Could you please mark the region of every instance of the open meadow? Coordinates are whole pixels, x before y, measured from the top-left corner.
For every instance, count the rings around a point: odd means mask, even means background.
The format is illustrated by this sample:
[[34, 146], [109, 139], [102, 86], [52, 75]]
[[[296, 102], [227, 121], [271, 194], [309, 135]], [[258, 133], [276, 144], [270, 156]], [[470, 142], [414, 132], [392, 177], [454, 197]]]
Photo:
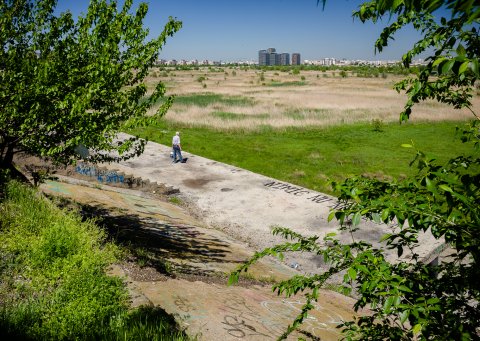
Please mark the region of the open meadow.
[[[397, 93], [393, 88], [394, 83], [405, 77], [388, 71], [366, 74], [354, 69], [342, 70], [259, 69], [242, 67], [224, 67], [213, 66], [187, 69], [168, 67], [152, 69], [147, 84], [151, 89], [158, 80], [164, 82], [167, 88], [167, 95], [175, 95], [175, 102], [166, 115], [156, 124], [130, 131], [150, 140], [170, 145], [172, 136], [176, 130], [182, 131], [182, 146], [186, 151], [319, 191], [334, 193], [329, 184], [330, 180], [341, 180], [353, 175], [362, 175], [384, 179], [404, 177], [416, 173], [408, 164], [415, 155], [415, 150], [402, 148], [402, 144], [413, 142], [416, 148], [429, 153], [441, 161], [446, 161], [455, 153], [468, 153], [467, 147], [461, 144], [455, 136], [455, 127], [474, 117], [469, 110], [455, 110], [446, 105], [431, 101], [416, 105], [409, 122], [399, 125], [399, 115], [406, 101], [406, 95]], [[480, 108], [480, 98], [478, 88], [473, 98], [475, 112]]]
[[[273, 70], [264, 71], [254, 69], [234, 67], [207, 67], [196, 70], [178, 70], [166, 68], [162, 71], [153, 70], [150, 75], [152, 83], [161, 80], [167, 85], [167, 94], [177, 96], [174, 106], [165, 117], [165, 120], [195, 126], [204, 126], [223, 130], [234, 129], [256, 130], [262, 126], [270, 126], [276, 128], [316, 126], [321, 127], [332, 125], [370, 122], [374, 119], [379, 119], [385, 122], [397, 122], [406, 100], [406, 96], [395, 91], [392, 86], [403, 77], [386, 73], [367, 78], [360, 76], [354, 71], [327, 70], [323, 71], [296, 70], [300, 72]], [[432, 101], [418, 104], [412, 117], [412, 122], [449, 120], [456, 121], [473, 118], [469, 110], [453, 110], [448, 106]], [[474, 107], [480, 108], [480, 99], [476, 95]]]

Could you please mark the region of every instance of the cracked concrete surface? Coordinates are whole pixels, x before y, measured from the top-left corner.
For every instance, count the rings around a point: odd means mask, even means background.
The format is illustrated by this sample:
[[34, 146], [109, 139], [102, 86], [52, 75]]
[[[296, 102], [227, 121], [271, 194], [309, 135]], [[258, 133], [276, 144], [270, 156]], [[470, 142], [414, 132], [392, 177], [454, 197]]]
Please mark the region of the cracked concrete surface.
[[[134, 242], [142, 241], [140, 245], [172, 264], [173, 270], [179, 274], [178, 278], [159, 274], [152, 266], [139, 270], [150, 273], [145, 277], [134, 275], [132, 270], [127, 264], [116, 264], [109, 270], [110, 274], [123, 277], [131, 294], [132, 306], [147, 305], [160, 306], [175, 317], [187, 333], [202, 340], [265, 340], [278, 338], [301, 310], [302, 296], [297, 296], [287, 299], [272, 293], [271, 286], [258, 280], [274, 280], [285, 279], [298, 273], [289, 267], [270, 259], [264, 259], [254, 265], [249, 273], [253, 280], [245, 285], [226, 286], [226, 277], [217, 277], [229, 272], [253, 254], [253, 250], [243, 243], [237, 241], [220, 231], [210, 228], [203, 223], [193, 218], [181, 208], [164, 201], [150, 197], [141, 192], [99, 185], [63, 178], [71, 183], [48, 181], [40, 189], [49, 194], [69, 198], [78, 203], [95, 208], [97, 213], [109, 214], [116, 217], [116, 236]], [[340, 335], [336, 326], [344, 319], [350, 319], [355, 315], [352, 309], [353, 299], [322, 289], [320, 299], [300, 330], [291, 336], [292, 340], [305, 335], [317, 337], [323, 340], [337, 340]]]

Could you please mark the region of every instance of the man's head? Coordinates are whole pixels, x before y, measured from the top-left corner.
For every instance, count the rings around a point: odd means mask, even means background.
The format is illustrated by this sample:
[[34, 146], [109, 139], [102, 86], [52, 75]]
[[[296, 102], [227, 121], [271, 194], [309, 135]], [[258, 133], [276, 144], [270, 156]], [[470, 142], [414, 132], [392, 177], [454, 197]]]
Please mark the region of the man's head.
[[177, 131], [176, 134], [178, 137], [180, 134], [180, 132]]

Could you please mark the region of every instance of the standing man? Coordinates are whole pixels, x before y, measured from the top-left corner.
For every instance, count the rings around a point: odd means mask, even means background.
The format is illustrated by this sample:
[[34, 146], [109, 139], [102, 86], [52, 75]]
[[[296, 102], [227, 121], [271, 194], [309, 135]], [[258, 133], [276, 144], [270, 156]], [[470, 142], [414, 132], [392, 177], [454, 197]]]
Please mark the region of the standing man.
[[[180, 162], [184, 161], [181, 153], [180, 134], [181, 133], [177, 132], [176, 133], [172, 140], [173, 154], [173, 163]], [[179, 158], [177, 161], [177, 153]]]

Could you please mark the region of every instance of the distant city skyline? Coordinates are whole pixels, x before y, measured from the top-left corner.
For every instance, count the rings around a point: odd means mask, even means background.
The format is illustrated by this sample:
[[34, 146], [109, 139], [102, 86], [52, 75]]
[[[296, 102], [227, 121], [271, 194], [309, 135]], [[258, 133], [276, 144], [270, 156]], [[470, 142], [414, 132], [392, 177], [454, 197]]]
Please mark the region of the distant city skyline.
[[[374, 43], [387, 21], [381, 21], [376, 25], [353, 20], [352, 13], [363, 1], [357, 0], [337, 0], [327, 1], [325, 10], [314, 0], [265, 0], [259, 1], [247, 0], [235, 2], [216, 0], [205, 2], [194, 0], [178, 0], [174, 1], [157, 0], [151, 1], [145, 24], [150, 30], [150, 39], [160, 34], [169, 16], [175, 17], [184, 23], [182, 29], [169, 39], [160, 54], [161, 59], [212, 60], [224, 62], [247, 61], [258, 61], [258, 51], [273, 46], [279, 51], [300, 52], [302, 60], [316, 60], [329, 57], [340, 59], [389, 60], [400, 60], [402, 55], [422, 36], [412, 28], [405, 29], [395, 36], [395, 41], [380, 54], [374, 54]], [[74, 1], [59, 0], [57, 8], [59, 12], [70, 10], [75, 17], [86, 12], [89, 0]], [[134, 8], [138, 7], [140, 0], [134, 0]], [[120, 7], [124, 1], [119, 1]]]

